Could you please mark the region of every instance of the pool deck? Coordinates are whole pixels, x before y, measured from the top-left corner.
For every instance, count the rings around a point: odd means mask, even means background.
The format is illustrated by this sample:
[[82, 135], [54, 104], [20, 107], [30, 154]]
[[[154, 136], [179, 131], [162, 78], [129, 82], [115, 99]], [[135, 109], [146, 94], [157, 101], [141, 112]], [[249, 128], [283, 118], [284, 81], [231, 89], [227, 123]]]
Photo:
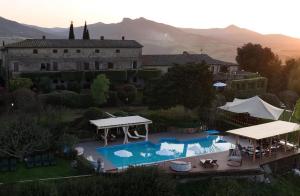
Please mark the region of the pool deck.
[[[243, 155], [243, 162], [241, 166], [234, 167], [228, 165], [228, 159], [229, 151], [220, 152], [208, 154], [185, 158], [177, 159], [193, 163], [192, 164], [192, 170], [188, 172], [181, 173], [175, 172], [170, 169], [170, 165], [171, 161], [167, 161], [156, 164], [159, 168], [164, 170], [168, 173], [179, 175], [194, 174], [198, 175], [219, 174], [223, 174], [225, 175], [230, 173], [234, 175], [234, 173], [238, 174], [242, 172], [255, 173], [262, 173], [261, 165], [263, 165], [277, 160], [282, 159], [300, 154], [300, 150], [299, 150], [285, 152], [282, 150], [272, 154], [271, 156], [265, 155], [262, 159], [258, 158], [254, 161], [247, 155]], [[91, 142], [86, 142], [76, 145], [84, 148], [84, 155], [86, 158], [90, 156], [95, 160], [100, 159], [104, 161], [104, 169], [109, 172], [115, 172], [118, 170], [113, 166], [111, 162], [107, 160], [99, 154], [95, 149], [104, 146], [103, 142], [93, 141]], [[179, 140], [184, 140], [202, 137], [206, 135], [206, 133], [202, 133], [188, 134], [168, 132], [161, 133], [149, 134], [149, 141], [156, 143], [162, 138], [175, 138]], [[217, 159], [218, 167], [209, 168], [205, 168], [200, 165], [200, 159]], [[114, 142], [109, 142], [109, 146], [122, 144], [124, 140], [120, 139]], [[225, 140], [231, 143], [235, 143], [235, 138], [225, 136]], [[241, 140], [240, 143], [244, 146], [249, 145], [248, 140]], [[144, 141], [143, 139], [137, 140], [129, 139], [129, 142]]]

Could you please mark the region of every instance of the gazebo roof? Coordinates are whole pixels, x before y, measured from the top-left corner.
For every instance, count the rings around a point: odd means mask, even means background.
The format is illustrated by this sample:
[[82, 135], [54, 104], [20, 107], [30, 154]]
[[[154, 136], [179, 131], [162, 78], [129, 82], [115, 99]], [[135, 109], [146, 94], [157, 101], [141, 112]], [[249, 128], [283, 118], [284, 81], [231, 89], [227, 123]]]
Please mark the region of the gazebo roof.
[[228, 131], [226, 132], [228, 133], [253, 139], [258, 140], [272, 137], [289, 133], [293, 132], [298, 131], [300, 130], [300, 126], [298, 124], [284, 121], [273, 121], [275, 122], [266, 123], [258, 125], [241, 128]]
[[113, 128], [117, 127], [130, 126], [140, 125], [147, 124], [151, 124], [152, 122], [151, 120], [144, 118], [140, 116], [128, 116], [126, 117], [117, 117], [102, 119], [94, 120], [90, 120], [90, 123], [96, 126], [97, 126], [98, 129]]

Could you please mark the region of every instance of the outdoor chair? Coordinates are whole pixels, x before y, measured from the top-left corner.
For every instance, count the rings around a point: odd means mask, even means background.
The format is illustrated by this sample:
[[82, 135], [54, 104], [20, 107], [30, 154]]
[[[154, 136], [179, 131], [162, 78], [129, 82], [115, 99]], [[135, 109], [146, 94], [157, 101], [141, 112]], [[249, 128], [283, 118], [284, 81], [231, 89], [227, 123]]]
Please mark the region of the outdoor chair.
[[129, 131], [128, 130], [127, 134], [129, 138], [134, 139], [140, 139], [140, 137], [135, 136], [131, 135]]
[[210, 163], [212, 163], [212, 159], [202, 159], [201, 158], [200, 163], [204, 168], [212, 167], [214, 166]]
[[134, 132], [135, 136], [136, 136], [140, 138], [145, 138], [146, 136], [145, 135], [141, 135], [135, 130]]
[[212, 160], [211, 163], [212, 165], [218, 167], [219, 166], [217, 162], [217, 160]]

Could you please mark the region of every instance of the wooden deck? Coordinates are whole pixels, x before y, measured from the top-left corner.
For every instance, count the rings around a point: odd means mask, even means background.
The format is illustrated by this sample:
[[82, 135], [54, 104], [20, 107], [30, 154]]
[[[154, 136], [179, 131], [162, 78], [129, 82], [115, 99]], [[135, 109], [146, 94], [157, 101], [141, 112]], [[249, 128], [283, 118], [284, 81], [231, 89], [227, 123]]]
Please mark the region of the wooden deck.
[[[256, 161], [253, 161], [252, 157], [247, 155], [243, 155], [243, 160], [241, 166], [232, 166], [228, 165], [228, 159], [229, 151], [222, 152], [211, 154], [179, 159], [180, 160], [192, 163], [192, 170], [188, 172], [176, 172], [170, 169], [170, 161], [159, 163], [158, 167], [164, 170], [168, 173], [179, 175], [213, 175], [217, 174], [222, 175], [222, 174], [227, 175], [236, 175], [244, 173], [247, 174], [256, 174], [263, 173], [261, 166], [270, 163], [275, 162], [279, 160], [294, 156], [300, 155], [300, 150], [285, 152], [282, 150], [272, 154], [272, 156], [266, 155], [261, 158], [257, 158]], [[200, 163], [200, 159], [214, 159], [218, 160], [218, 166], [211, 168], [204, 168]]]

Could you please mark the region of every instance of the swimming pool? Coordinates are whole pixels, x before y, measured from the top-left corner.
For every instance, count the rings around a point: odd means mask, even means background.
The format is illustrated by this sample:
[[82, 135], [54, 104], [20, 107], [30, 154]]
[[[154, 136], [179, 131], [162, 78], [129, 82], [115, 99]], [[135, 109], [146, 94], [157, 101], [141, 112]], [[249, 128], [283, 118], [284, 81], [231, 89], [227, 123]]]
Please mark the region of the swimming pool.
[[234, 145], [223, 140], [222, 137], [215, 135], [209, 135], [206, 137], [180, 141], [174, 138], [163, 138], [156, 144], [148, 141], [131, 143], [119, 145], [98, 148], [95, 150], [108, 160], [117, 168], [125, 168], [131, 165], [143, 165], [165, 161], [170, 160], [201, 155], [229, 150], [229, 149], [234, 147]]

